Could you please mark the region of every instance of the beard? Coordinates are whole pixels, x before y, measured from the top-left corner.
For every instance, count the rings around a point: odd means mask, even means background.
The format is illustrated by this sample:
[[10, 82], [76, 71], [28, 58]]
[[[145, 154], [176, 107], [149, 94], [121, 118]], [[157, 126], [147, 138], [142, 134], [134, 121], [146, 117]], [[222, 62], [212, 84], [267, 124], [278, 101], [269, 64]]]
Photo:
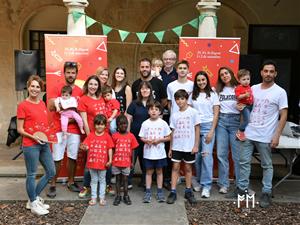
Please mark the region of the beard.
[[67, 84], [72, 85], [75, 83], [76, 78], [70, 77], [68, 77], [65, 79]]
[[151, 75], [151, 71], [141, 71], [140, 73], [143, 78], [147, 78]]

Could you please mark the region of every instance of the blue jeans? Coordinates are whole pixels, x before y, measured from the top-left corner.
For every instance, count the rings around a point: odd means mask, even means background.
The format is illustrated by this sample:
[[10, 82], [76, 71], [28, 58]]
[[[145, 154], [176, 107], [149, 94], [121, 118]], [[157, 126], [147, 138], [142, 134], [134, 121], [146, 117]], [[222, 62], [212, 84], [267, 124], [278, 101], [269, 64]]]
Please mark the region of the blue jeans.
[[101, 199], [105, 199], [106, 183], [106, 178], [105, 180], [106, 174], [106, 170], [104, 170], [90, 169], [91, 179], [91, 198], [93, 199], [97, 198], [97, 193], [98, 181], [99, 183], [99, 198]]
[[[35, 201], [37, 196], [41, 195], [40, 194], [46, 186], [49, 180], [53, 178], [56, 174], [55, 167], [51, 152], [48, 144], [41, 145], [41, 144], [31, 146], [27, 147], [22, 147], [24, 155], [25, 163], [27, 172], [26, 181], [26, 190], [29, 198], [31, 202]], [[35, 179], [37, 172], [38, 162], [40, 162], [44, 169], [45, 173], [40, 179], [36, 185]]]
[[272, 189], [273, 168], [272, 161], [272, 157], [271, 148], [269, 143], [264, 143], [250, 140], [246, 139], [245, 141], [241, 143], [240, 160], [240, 177], [238, 181], [238, 186], [241, 190], [245, 190], [248, 189], [249, 184], [249, 180], [251, 169], [251, 163], [254, 146], [257, 149], [260, 155], [261, 162], [261, 166], [263, 170], [263, 174], [262, 185], [263, 183], [262, 192], [265, 193], [271, 193]]
[[242, 122], [239, 127], [239, 130], [243, 132], [245, 131], [245, 129], [249, 122], [251, 110], [252, 110], [252, 105], [248, 105], [246, 106], [245, 106], [241, 112], [241, 114], [243, 118]]
[[240, 122], [240, 114], [228, 114], [220, 113], [218, 123], [216, 130], [217, 149], [218, 167], [218, 186], [223, 187], [229, 188], [229, 161], [228, 157], [229, 151], [229, 145], [230, 143], [232, 157], [234, 164], [234, 169], [236, 181], [238, 181], [240, 173], [239, 170], [239, 153], [240, 143], [236, 139], [236, 133], [238, 129]]
[[206, 188], [210, 190], [212, 185], [213, 171], [213, 150], [215, 138], [215, 133], [213, 136], [211, 142], [207, 144], [205, 140], [207, 134], [210, 130], [212, 125], [212, 121], [207, 123], [201, 123], [200, 126], [200, 140], [199, 151], [196, 156], [196, 160], [195, 164], [197, 180], [201, 185], [204, 188]]

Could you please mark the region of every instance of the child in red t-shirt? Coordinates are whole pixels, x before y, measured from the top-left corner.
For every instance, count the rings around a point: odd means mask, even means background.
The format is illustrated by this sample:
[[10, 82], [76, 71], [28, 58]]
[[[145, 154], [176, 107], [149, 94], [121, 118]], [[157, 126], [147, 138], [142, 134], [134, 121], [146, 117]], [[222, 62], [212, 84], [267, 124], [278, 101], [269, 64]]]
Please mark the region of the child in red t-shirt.
[[252, 109], [253, 101], [253, 96], [252, 91], [250, 85], [250, 73], [249, 71], [245, 69], [240, 69], [237, 74], [240, 85], [238, 85], [235, 89], [235, 93], [238, 103], [245, 105], [241, 111], [242, 117], [243, 115], [243, 120], [239, 127], [237, 134], [236, 132], [236, 137], [241, 141], [245, 141], [246, 138], [244, 133], [245, 129], [249, 122], [250, 117], [250, 113]]
[[86, 166], [89, 169], [91, 177], [91, 200], [89, 201], [89, 205], [95, 205], [97, 201], [97, 186], [99, 181], [99, 193], [100, 205], [105, 205], [106, 203], [105, 199], [106, 181], [106, 172], [107, 168], [111, 165], [112, 161], [112, 149], [114, 146], [112, 139], [109, 134], [105, 131], [107, 120], [105, 116], [99, 113], [94, 119], [94, 125], [95, 131], [89, 134], [81, 145], [81, 149], [88, 150]]
[[118, 100], [112, 98], [113, 91], [111, 87], [106, 85], [101, 89], [102, 95], [105, 101], [106, 111], [106, 115], [108, 119], [110, 133], [112, 134], [116, 132], [117, 125], [116, 124], [116, 119], [117, 117], [120, 113], [120, 104]]
[[121, 115], [117, 117], [116, 121], [118, 129], [118, 132], [114, 133], [112, 137], [115, 145], [115, 149], [113, 157], [112, 166], [112, 172], [116, 177], [116, 192], [117, 194], [113, 203], [115, 206], [119, 205], [121, 201], [120, 190], [122, 184], [124, 188], [124, 195], [123, 200], [126, 205], [131, 205], [131, 201], [128, 194], [128, 177], [130, 173], [130, 170], [132, 166], [133, 159], [133, 150], [139, 145], [136, 139], [133, 134], [127, 131], [128, 125], [128, 121], [125, 115], [121, 114]]

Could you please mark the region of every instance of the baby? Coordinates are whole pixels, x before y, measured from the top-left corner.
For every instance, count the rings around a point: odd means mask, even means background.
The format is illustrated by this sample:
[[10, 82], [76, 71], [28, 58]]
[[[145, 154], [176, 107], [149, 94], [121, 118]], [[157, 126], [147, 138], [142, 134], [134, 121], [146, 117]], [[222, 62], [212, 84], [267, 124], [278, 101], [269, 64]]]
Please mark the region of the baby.
[[160, 74], [161, 69], [162, 71], [163, 64], [162, 60], [161, 60], [158, 58], [153, 58], [151, 64], [152, 65], [151, 68], [151, 73], [152, 77], [156, 77], [161, 80], [162, 80], [162, 78]]

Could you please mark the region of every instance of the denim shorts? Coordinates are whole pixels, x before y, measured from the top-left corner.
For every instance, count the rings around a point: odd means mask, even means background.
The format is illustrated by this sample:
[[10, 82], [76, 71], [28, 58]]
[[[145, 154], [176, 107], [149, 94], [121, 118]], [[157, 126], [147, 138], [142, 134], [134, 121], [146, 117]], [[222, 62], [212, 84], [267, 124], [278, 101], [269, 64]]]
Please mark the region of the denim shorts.
[[127, 176], [129, 176], [131, 168], [130, 170], [130, 167], [118, 167], [112, 166], [112, 174], [115, 175], [121, 174]]
[[155, 160], [148, 159], [144, 159], [144, 165], [145, 169], [149, 169], [162, 168], [166, 166], [167, 166], [167, 159], [165, 158], [161, 159]]

